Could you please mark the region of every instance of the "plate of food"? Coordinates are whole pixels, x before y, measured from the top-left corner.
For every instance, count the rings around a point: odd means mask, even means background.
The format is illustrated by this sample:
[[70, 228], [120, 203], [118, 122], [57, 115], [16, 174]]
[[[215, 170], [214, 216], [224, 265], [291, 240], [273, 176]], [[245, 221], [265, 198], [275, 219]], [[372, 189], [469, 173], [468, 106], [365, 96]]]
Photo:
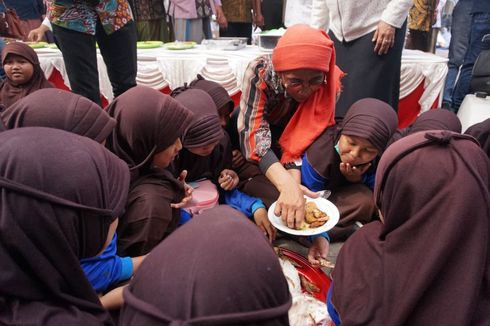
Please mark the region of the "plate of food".
[[140, 41], [138, 42], [137, 43], [137, 48], [140, 49], [146, 49], [157, 48], [163, 46], [163, 42], [161, 41]]
[[326, 199], [321, 197], [317, 198], [312, 198], [305, 196], [306, 201], [305, 208], [305, 218], [303, 224], [297, 229], [290, 228], [283, 222], [281, 217], [274, 214], [275, 207], [277, 202], [274, 202], [269, 208], [268, 213], [268, 217], [273, 226], [279, 230], [289, 234], [305, 236], [320, 234], [331, 229], [338, 223], [340, 216], [339, 210], [333, 203]]
[[190, 41], [174, 41], [176, 42], [165, 43], [164, 46], [166, 49], [173, 50], [182, 50], [194, 48], [196, 46], [196, 42]]

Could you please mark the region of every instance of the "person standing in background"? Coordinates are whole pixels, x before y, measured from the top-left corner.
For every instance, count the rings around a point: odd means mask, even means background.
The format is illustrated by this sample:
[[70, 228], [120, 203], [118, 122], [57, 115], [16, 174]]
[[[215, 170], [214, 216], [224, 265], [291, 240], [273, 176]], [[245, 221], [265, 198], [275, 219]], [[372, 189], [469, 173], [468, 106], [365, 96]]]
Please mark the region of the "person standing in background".
[[204, 39], [212, 39], [211, 22], [211, 16], [215, 14], [219, 26], [226, 26], [227, 21], [222, 9], [220, 0], [170, 0], [169, 14], [172, 18], [175, 36], [175, 40], [182, 41], [193, 41], [199, 43]]
[[469, 44], [467, 49], [465, 55], [459, 78], [456, 84], [453, 95], [453, 99], [451, 107], [453, 111], [457, 112], [466, 95], [470, 92], [470, 85], [473, 67], [475, 62], [483, 47], [483, 36], [490, 33], [490, 1], [474, 0], [473, 1], [471, 13], [472, 16], [470, 33], [469, 38]]
[[163, 1], [139, 0], [129, 0], [134, 17], [138, 36], [138, 41], [146, 41], [159, 40], [165, 42], [169, 42], [174, 40], [173, 31], [171, 21], [167, 19], [168, 17]]
[[426, 52], [433, 52], [431, 48], [431, 35], [432, 27], [436, 20], [436, 10], [439, 0], [414, 0], [411, 8], [409, 11], [409, 20], [408, 24], [409, 32], [409, 36], [406, 47], [407, 49], [420, 50]]
[[267, 30], [276, 29], [283, 27], [283, 16], [284, 0], [266, 0], [262, 2], [261, 6], [262, 14], [264, 18], [264, 23], [263, 30]]
[[291, 26], [295, 24], [309, 24], [311, 19], [312, 0], [285, 0], [284, 19], [284, 26], [287, 27]]
[[[24, 37], [27, 37], [28, 32], [38, 27], [44, 17], [45, 13], [45, 8], [43, 0], [3, 0], [3, 5], [9, 8], [14, 9], [21, 20], [23, 30], [25, 33]], [[2, 4], [1, 0], [0, 4]]]
[[398, 106], [400, 82], [401, 56], [405, 37], [406, 19], [409, 9], [412, 4], [412, 0], [369, 0], [342, 2], [342, 6], [336, 0], [313, 0], [311, 26], [330, 30], [329, 34], [334, 43], [337, 54], [337, 64], [346, 74], [342, 81], [343, 90], [336, 104], [336, 121], [341, 120], [350, 106], [358, 100], [367, 97], [376, 98], [390, 104], [396, 111]]
[[227, 19], [227, 24], [223, 26], [220, 26], [220, 36], [227, 37], [247, 37], [248, 39], [247, 43], [251, 45], [252, 29], [252, 25], [259, 27], [263, 26], [263, 18], [261, 10], [260, 0], [222, 0], [222, 10]]
[[96, 41], [106, 65], [108, 74], [113, 90], [114, 96], [116, 97], [132, 87], [136, 86], [137, 59], [136, 52], [136, 29], [130, 7], [127, 0], [95, 0], [82, 2], [75, 0], [48, 0], [48, 18], [52, 25], [54, 35], [58, 46], [61, 51], [69, 79], [72, 91], [88, 98], [101, 105], [96, 50]]
[[451, 38], [449, 46], [448, 59], [448, 71], [444, 88], [442, 107], [446, 109], [450, 109], [452, 102], [452, 98], [454, 89], [460, 69], [462, 65], [469, 41], [469, 37], [471, 26], [471, 18], [472, 0], [459, 0], [454, 8], [452, 16], [451, 33]]

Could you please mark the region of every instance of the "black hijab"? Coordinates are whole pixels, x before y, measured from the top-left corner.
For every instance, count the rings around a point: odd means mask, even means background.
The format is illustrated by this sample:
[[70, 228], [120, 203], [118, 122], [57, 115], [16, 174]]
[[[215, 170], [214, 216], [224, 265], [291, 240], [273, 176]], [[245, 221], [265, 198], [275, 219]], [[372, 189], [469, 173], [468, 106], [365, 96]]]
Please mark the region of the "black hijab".
[[129, 186], [129, 172], [126, 164], [93, 140], [61, 130], [36, 127], [28, 127], [0, 132], [0, 262], [0, 324], [26, 325], [31, 324], [87, 325], [112, 324], [108, 315], [101, 305], [92, 287], [86, 278], [79, 264], [80, 258], [93, 257], [101, 251], [107, 238], [110, 224], [123, 213]]

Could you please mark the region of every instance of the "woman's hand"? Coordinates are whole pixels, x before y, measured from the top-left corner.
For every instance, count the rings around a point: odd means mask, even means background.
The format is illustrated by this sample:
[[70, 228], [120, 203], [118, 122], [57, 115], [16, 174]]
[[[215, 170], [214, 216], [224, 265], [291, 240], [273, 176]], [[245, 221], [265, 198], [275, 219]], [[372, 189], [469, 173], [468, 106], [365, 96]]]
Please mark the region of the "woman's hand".
[[183, 170], [180, 175], [179, 174], [178, 180], [184, 183], [184, 198], [178, 203], [171, 203], [171, 207], [174, 208], [180, 208], [185, 206], [192, 198], [192, 196], [193, 188], [185, 182], [185, 181], [187, 174], [187, 170]]
[[235, 171], [229, 169], [225, 169], [220, 173], [220, 177], [218, 178], [218, 182], [221, 188], [227, 191], [232, 190], [237, 186], [239, 182], [239, 178]]
[[303, 192], [298, 183], [294, 181], [294, 180], [291, 176], [289, 183], [284, 186], [280, 190], [280, 194], [276, 204], [274, 212], [276, 216], [281, 216], [282, 220], [289, 228], [296, 229], [300, 228], [303, 222], [304, 218], [304, 213], [305, 199], [303, 195]]
[[276, 237], [277, 232], [270, 222], [268, 218], [267, 211], [265, 208], [259, 208], [254, 212], [253, 216], [255, 223], [264, 233], [268, 238], [271, 243]]
[[380, 21], [375, 32], [373, 37], [372, 42], [375, 43], [374, 52], [380, 55], [388, 53], [389, 49], [394, 46], [395, 36], [395, 28], [389, 24], [383, 21]]
[[28, 40], [32, 42], [38, 42], [42, 40], [44, 36], [44, 35], [49, 29], [46, 25], [42, 24], [37, 28], [32, 30], [31, 30], [28, 35]]
[[329, 243], [326, 238], [322, 237], [318, 237], [314, 239], [313, 243], [310, 247], [308, 253], [308, 261], [315, 267], [321, 267], [323, 266], [322, 261], [326, 261], [327, 256], [329, 251]]
[[342, 163], [344, 162], [340, 163], [340, 171], [349, 182], [354, 183], [358, 183], [362, 181], [362, 174], [363, 174], [368, 170], [371, 165], [371, 163], [361, 164], [363, 165], [354, 166], [348, 163]]

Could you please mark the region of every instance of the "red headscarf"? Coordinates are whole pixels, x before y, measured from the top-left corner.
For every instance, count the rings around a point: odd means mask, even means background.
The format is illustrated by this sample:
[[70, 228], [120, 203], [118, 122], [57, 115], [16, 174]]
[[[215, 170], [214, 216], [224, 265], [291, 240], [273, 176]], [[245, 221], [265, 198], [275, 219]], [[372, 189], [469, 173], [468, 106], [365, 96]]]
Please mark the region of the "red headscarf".
[[280, 72], [301, 69], [314, 69], [327, 73], [327, 82], [304, 102], [300, 104], [297, 110], [287, 125], [279, 141], [283, 154], [280, 162], [286, 163], [299, 159], [306, 149], [327, 127], [336, 124], [334, 119], [336, 96], [341, 88], [340, 79], [344, 74], [335, 64], [335, 51], [333, 43], [324, 31], [303, 24], [299, 24], [288, 28], [284, 35], [280, 38], [277, 45], [272, 54], [272, 59], [275, 71]]

